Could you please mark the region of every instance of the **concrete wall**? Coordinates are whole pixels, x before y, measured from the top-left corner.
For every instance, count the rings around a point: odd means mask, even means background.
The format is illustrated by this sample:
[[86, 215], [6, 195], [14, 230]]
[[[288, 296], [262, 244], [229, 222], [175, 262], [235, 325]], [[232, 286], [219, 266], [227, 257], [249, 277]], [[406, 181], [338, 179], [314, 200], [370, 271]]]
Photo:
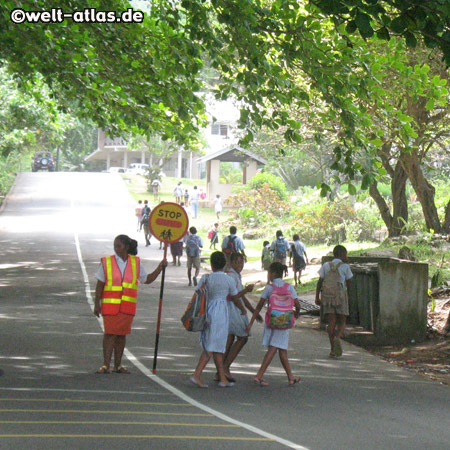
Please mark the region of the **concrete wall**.
[[221, 184], [219, 180], [220, 176], [220, 160], [211, 160], [207, 162], [207, 174], [209, 171], [209, 182], [206, 190], [207, 196], [206, 200], [212, 204], [217, 194], [221, 195], [223, 201], [224, 200], [231, 195], [232, 185], [228, 184]]
[[427, 314], [428, 265], [401, 260], [386, 260], [378, 264], [379, 284], [379, 303], [380, 307], [376, 327], [377, 342], [390, 344], [399, 343], [407, 343], [413, 340], [419, 342], [424, 340], [426, 336]]
[[[426, 337], [427, 315], [428, 265], [394, 258], [374, 257], [349, 257], [349, 262], [354, 273], [354, 279], [349, 292], [349, 305], [350, 315], [348, 319], [348, 323], [361, 326], [369, 332], [356, 332], [348, 335], [348, 339], [358, 344], [363, 343], [369, 343], [385, 345], [406, 344], [413, 340], [417, 342], [423, 341]], [[377, 269], [373, 272], [368, 269], [368, 263], [374, 264]], [[332, 260], [330, 256], [322, 257], [322, 263]], [[366, 270], [368, 275], [363, 275]]]

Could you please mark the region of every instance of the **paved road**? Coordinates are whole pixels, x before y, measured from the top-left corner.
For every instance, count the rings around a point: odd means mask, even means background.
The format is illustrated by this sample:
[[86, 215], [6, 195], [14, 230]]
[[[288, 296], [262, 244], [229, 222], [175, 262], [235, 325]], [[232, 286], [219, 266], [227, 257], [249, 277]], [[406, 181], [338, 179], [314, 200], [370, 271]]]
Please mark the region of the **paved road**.
[[110, 174], [28, 173], [20, 175], [0, 216], [0, 371], [0, 448], [11, 449], [104, 449], [142, 448], [273, 449], [278, 448], [337, 449], [448, 449], [450, 440], [450, 389], [381, 361], [356, 347], [344, 344], [345, 356], [340, 361], [328, 360], [327, 340], [324, 334], [300, 326], [291, 332], [289, 353], [294, 372], [302, 376], [301, 385], [289, 389], [279, 361], [275, 361], [265, 377], [272, 385], [264, 389], [251, 382], [264, 354], [260, 346], [262, 327], [257, 327], [234, 368], [238, 383], [231, 389], [219, 389], [213, 381], [214, 369], [209, 365], [205, 378], [211, 388], [202, 390], [190, 385], [188, 379], [199, 355], [198, 335], [182, 331], [179, 319], [192, 292], [186, 285], [184, 267], [168, 267], [167, 272], [157, 375], [151, 374], [159, 282], [141, 288], [137, 315], [132, 335], [128, 339], [126, 364], [133, 370], [131, 375], [95, 375], [93, 371], [101, 365], [101, 327], [93, 315], [89, 301], [95, 284], [93, 276], [101, 256], [111, 253], [114, 235], [127, 233], [140, 239], [140, 254], [148, 271], [152, 269], [163, 255], [155, 242], [150, 248], [143, 247], [143, 238], [135, 231], [134, 204], [119, 176]]

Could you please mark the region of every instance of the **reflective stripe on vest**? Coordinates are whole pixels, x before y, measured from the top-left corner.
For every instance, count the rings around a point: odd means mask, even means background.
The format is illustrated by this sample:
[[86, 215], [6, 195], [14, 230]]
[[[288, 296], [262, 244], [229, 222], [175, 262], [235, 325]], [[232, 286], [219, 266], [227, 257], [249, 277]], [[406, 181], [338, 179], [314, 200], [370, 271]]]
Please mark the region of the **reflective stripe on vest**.
[[102, 297], [102, 315], [115, 315], [121, 312], [135, 316], [137, 298], [138, 278], [140, 271], [140, 259], [133, 255], [129, 255], [125, 269], [123, 279], [114, 254], [113, 256], [102, 258], [102, 263], [105, 275], [105, 284]]

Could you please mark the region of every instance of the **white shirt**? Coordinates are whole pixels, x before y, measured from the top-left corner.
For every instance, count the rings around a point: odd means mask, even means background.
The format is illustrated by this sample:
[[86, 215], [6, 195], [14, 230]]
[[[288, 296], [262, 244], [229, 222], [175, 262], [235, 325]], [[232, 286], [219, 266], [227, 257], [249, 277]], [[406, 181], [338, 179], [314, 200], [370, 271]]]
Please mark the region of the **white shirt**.
[[[127, 264], [127, 261], [122, 260], [116, 253], [115, 255], [116, 261], [123, 278], [125, 269]], [[100, 281], [104, 283], [106, 279], [104, 271], [103, 266], [100, 262], [100, 265], [95, 275], [95, 278]], [[143, 267], [142, 262], [142, 260], [140, 266], [139, 281], [141, 282], [145, 282], [147, 277], [147, 273]]]
[[233, 237], [235, 237], [234, 242], [236, 253], [245, 249], [245, 247], [242, 240], [237, 236], [234, 234], [230, 234], [232, 235], [226, 236], [223, 240], [222, 244], [222, 248], [224, 251], [227, 247], [230, 236]]
[[294, 245], [296, 250], [299, 255], [303, 257], [303, 256], [306, 251], [306, 249], [305, 244], [300, 241], [294, 241], [293, 244]]
[[286, 252], [289, 251], [289, 242], [284, 237], [280, 237], [280, 238], [275, 239], [272, 243], [270, 247], [271, 251], [276, 252], [277, 248], [277, 244], [280, 242], [284, 244], [285, 250]]
[[[350, 266], [346, 263], [342, 263], [338, 269], [338, 271], [340, 275], [341, 282], [344, 287], [346, 287], [346, 285], [345, 281], [350, 279], [354, 277], [351, 271]], [[323, 264], [318, 273], [321, 278], [325, 278], [326, 274], [330, 271], [330, 262], [327, 262]], [[334, 258], [332, 262], [334, 266], [342, 262], [342, 260], [338, 258]]]
[[190, 195], [191, 202], [192, 201], [198, 201], [199, 197], [199, 194], [198, 189], [193, 189]]

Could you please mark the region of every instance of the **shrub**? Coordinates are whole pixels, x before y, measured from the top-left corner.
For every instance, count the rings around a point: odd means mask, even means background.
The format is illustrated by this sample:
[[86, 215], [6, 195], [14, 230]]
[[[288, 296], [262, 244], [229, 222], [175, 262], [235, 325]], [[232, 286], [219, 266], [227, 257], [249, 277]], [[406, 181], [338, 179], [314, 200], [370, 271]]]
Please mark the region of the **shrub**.
[[266, 224], [273, 221], [275, 217], [279, 218], [289, 213], [289, 205], [279, 198], [278, 193], [270, 188], [268, 184], [265, 183], [257, 189], [246, 190], [231, 196], [226, 201], [227, 204], [238, 208], [236, 216], [234, 220], [239, 220], [243, 225], [252, 226], [257, 226], [261, 224]]
[[290, 233], [298, 233], [304, 241], [310, 244], [319, 244], [326, 243], [327, 245], [336, 244], [345, 241], [347, 236], [346, 224], [357, 221], [356, 212], [348, 200], [332, 202], [319, 201], [308, 205], [302, 205], [301, 209], [295, 212], [291, 224]]
[[248, 189], [253, 190], [258, 190], [262, 188], [266, 183], [271, 190], [276, 192], [279, 198], [285, 202], [288, 198], [287, 190], [285, 184], [281, 178], [273, 174], [266, 172], [260, 172], [249, 180], [247, 184]]

